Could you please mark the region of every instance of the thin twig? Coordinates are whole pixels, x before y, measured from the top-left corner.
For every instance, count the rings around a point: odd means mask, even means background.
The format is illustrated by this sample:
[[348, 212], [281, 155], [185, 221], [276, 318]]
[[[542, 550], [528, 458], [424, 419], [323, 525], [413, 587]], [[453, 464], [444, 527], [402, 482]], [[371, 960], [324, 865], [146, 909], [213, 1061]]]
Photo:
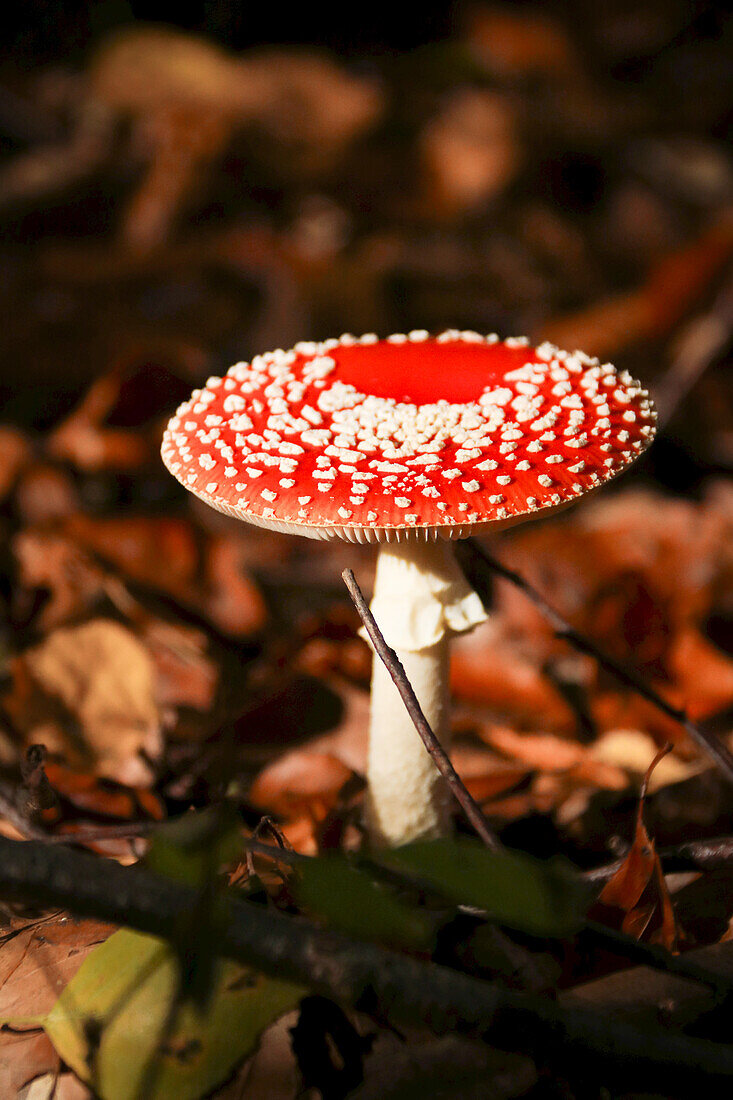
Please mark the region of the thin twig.
[[388, 646], [363, 596], [352, 570], [347, 569], [342, 572], [342, 577], [373, 645], [375, 651], [389, 673], [402, 699], [406, 709], [427, 751], [483, 843], [492, 850], [500, 850], [501, 844], [489, 826], [479, 806], [465, 787], [427, 720], [396, 652]]
[[[222, 954], [285, 981], [292, 981], [399, 1028], [418, 1025], [438, 1035], [464, 1033], [544, 1060], [561, 1059], [567, 1068], [569, 1054], [591, 1054], [596, 1061], [596, 1071], [604, 1081], [615, 1076], [633, 1080], [635, 1089], [653, 1082], [655, 1089], [692, 1087], [718, 1079], [733, 1080], [733, 1047], [618, 1018], [601, 1008], [566, 1007], [552, 999], [509, 989], [369, 943], [357, 942], [341, 934], [322, 930], [309, 921], [245, 901], [232, 901], [217, 944]], [[69, 849], [49, 849], [44, 843], [11, 841], [0, 836], [0, 893], [38, 904], [62, 906], [77, 914], [116, 922], [165, 938], [183, 915], [195, 912], [199, 896], [195, 888], [162, 878], [141, 867], [123, 867], [114, 862]]]
[[469, 537], [456, 545], [456, 556], [464, 573], [486, 607], [490, 604], [490, 591], [487, 574], [480, 567], [487, 568], [520, 589], [550, 623], [557, 637], [567, 642], [581, 652], [594, 658], [603, 669], [636, 692], [681, 726], [696, 743], [713, 759], [729, 782], [733, 783], [733, 755], [723, 742], [694, 723], [684, 710], [671, 705], [633, 671], [626, 668], [604, 653], [592, 642], [573, 628], [539, 592], [519, 574], [505, 565]]

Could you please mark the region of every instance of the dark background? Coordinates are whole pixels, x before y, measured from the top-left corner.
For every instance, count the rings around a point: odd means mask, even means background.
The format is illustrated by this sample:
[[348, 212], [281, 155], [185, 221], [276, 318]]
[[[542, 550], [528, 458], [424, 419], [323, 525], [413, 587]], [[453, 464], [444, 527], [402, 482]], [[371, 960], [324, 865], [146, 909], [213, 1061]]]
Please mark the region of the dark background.
[[[33, 0], [29, 3], [10, 3], [1, 18], [3, 53], [6, 57], [48, 60], [83, 52], [96, 39], [113, 28], [137, 20], [165, 22], [210, 36], [235, 49], [271, 42], [320, 44], [341, 52], [354, 53], [384, 49], [405, 49], [448, 37], [464, 9], [471, 5], [427, 0], [415, 6], [378, 0], [368, 4], [256, 4], [217, 0], [181, 3], [165, 0], [105, 0], [84, 3], [62, 0]], [[713, 58], [705, 43], [731, 38], [730, 6], [722, 0], [666, 0], [642, 6], [629, 0], [611, 0], [601, 6], [589, 0], [539, 4], [513, 0], [506, 10], [541, 7], [592, 45], [600, 23], [612, 21], [618, 29], [617, 39], [633, 45], [627, 61], [639, 65], [639, 76], [661, 48], [696, 40], [700, 45], [700, 60]], [[651, 7], [665, 11], [664, 29], [655, 28], [645, 14]], [[640, 29], [648, 21], [648, 36], [623, 32], [625, 27]], [[722, 78], [727, 67], [721, 58], [715, 65], [714, 75]], [[688, 71], [688, 80], [694, 80], [696, 73]]]

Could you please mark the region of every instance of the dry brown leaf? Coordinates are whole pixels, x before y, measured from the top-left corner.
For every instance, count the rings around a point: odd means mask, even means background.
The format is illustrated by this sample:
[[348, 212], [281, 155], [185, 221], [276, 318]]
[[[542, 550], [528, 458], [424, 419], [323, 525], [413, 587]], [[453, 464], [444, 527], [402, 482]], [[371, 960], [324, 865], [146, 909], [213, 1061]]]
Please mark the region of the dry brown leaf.
[[452, 647], [451, 660], [451, 689], [458, 700], [484, 705], [498, 715], [506, 715], [519, 724], [536, 728], [540, 726], [555, 731], [572, 731], [575, 727], [575, 717], [569, 705], [536, 665], [516, 646], [507, 641], [496, 621], [490, 621], [472, 632], [456, 638]]
[[117, 568], [126, 579], [169, 594], [184, 604], [200, 609], [220, 631], [234, 637], [244, 637], [258, 632], [266, 621], [266, 609], [262, 595], [247, 571], [247, 547], [244, 540], [230, 534], [201, 538], [192, 524], [182, 519], [143, 517], [109, 518], [100, 519], [78, 514], [67, 520], [63, 530], [73, 541], [99, 558], [105, 565]]
[[77, 514], [67, 521], [63, 530], [77, 543], [120, 571], [127, 578], [141, 584], [193, 601], [199, 556], [195, 532], [191, 524], [181, 519], [149, 517], [97, 518]]
[[353, 772], [360, 774], [365, 774], [367, 763], [369, 712], [369, 697], [366, 692], [347, 685], [339, 684], [338, 689], [344, 708], [341, 720], [335, 729], [313, 739], [309, 744], [309, 749], [334, 756]]
[[226, 634], [237, 638], [250, 636], [261, 630], [265, 624], [267, 615], [264, 600], [259, 590], [243, 567], [243, 551], [239, 540], [231, 537], [214, 537], [208, 543], [206, 551], [206, 583], [202, 599], [203, 609], [217, 628]]
[[[149, 458], [151, 448], [141, 436], [123, 429], [105, 428], [84, 418], [81, 413], [74, 413], [55, 430], [48, 440], [48, 451], [51, 456], [85, 472], [114, 471], [135, 471], [140, 469]], [[105, 383], [107, 379], [101, 379], [99, 384]]]
[[372, 654], [366, 643], [360, 638], [335, 639], [321, 636], [308, 638], [296, 657], [296, 666], [309, 675], [325, 678], [335, 673], [343, 675], [349, 680], [366, 687], [369, 683], [371, 674]]
[[566, 773], [569, 780], [581, 787], [586, 784], [599, 789], [618, 791], [623, 790], [629, 785], [628, 777], [624, 770], [612, 764], [594, 759], [590, 754], [586, 754], [581, 761]]
[[[646, 491], [632, 491], [590, 504], [577, 515], [537, 529], [527, 529], [508, 536], [504, 559], [551, 601], [573, 626], [622, 664], [640, 672], [669, 703], [688, 710], [693, 718], [709, 717], [726, 709], [733, 700], [733, 661], [704, 638], [704, 623], [725, 605], [731, 577], [730, 558], [731, 532], [730, 509], [723, 494], [703, 503], [666, 499]], [[652, 735], [660, 743], [670, 739], [687, 759], [697, 754], [679, 725], [641, 697], [616, 685], [589, 659], [584, 659], [577, 685], [586, 695], [588, 712], [599, 730], [638, 729]], [[509, 583], [499, 582], [496, 587], [496, 635], [515, 638], [515, 646], [533, 654], [538, 662], [552, 660], [568, 651], [524, 594]], [[539, 715], [535, 724], [547, 729], [547, 722]]]
[[532, 734], [518, 733], [506, 727], [488, 726], [481, 729], [481, 737], [489, 746], [503, 754], [521, 762], [528, 767], [550, 772], [567, 770], [582, 762], [586, 754], [586, 748], [578, 743], [549, 734]]
[[314, 51], [281, 48], [265, 51], [257, 51], [242, 59], [240, 66], [241, 79], [260, 89], [264, 109], [256, 114], [255, 122], [290, 154], [290, 171], [296, 162], [299, 172], [317, 172], [330, 169], [344, 149], [376, 123], [384, 107], [384, 98], [377, 82], [368, 77], [354, 75], [327, 57]]
[[506, 796], [526, 780], [530, 774], [529, 769], [522, 765], [512, 765], [498, 759], [488, 752], [459, 746], [451, 752], [451, 760], [460, 777], [473, 797], [483, 805]]
[[297, 1063], [292, 1048], [290, 1030], [298, 1021], [298, 1012], [291, 1012], [282, 1017], [261, 1035], [257, 1051], [236, 1076], [236, 1080], [223, 1090], [220, 1100], [278, 1100], [297, 1095], [299, 1088], [299, 1075]]
[[252, 153], [273, 161], [286, 175], [329, 171], [347, 146], [375, 123], [383, 108], [383, 96], [375, 80], [352, 75], [326, 56], [301, 49], [259, 51], [237, 58], [224, 50], [173, 28], [138, 25], [112, 37], [94, 57], [89, 76], [93, 96], [130, 122], [135, 153], [148, 161], [148, 169], [123, 218], [121, 237], [127, 249], [144, 254], [165, 244], [181, 211], [204, 186], [215, 162], [221, 158], [237, 129], [249, 126], [257, 131]]
[[[648, 761], [657, 751], [657, 744], [651, 736], [638, 730], [616, 729], [603, 734], [588, 748], [589, 756], [595, 761], [623, 769], [625, 772], [643, 776], [648, 766]], [[652, 793], [660, 788], [687, 778], [700, 770], [700, 763], [691, 764], [681, 760], [675, 754], [667, 754], [657, 765], [649, 780], [648, 791]]]
[[675, 683], [685, 702], [685, 708], [693, 720], [702, 721], [733, 707], [733, 661], [711, 643], [697, 630], [691, 628], [678, 633], [671, 645], [668, 660], [670, 670], [675, 679]]
[[[111, 926], [94, 921], [78, 921], [66, 916], [55, 917], [31, 922], [18, 922], [17, 933], [0, 939], [0, 1017], [33, 1015], [48, 1012], [64, 987], [76, 972], [90, 951], [114, 931]], [[59, 1060], [50, 1042], [39, 1028], [29, 1029], [20, 1033], [0, 1032], [0, 1096], [12, 1098], [29, 1080], [58, 1069]]]
[[38, 615], [37, 624], [42, 630], [49, 630], [87, 610], [104, 593], [105, 583], [104, 574], [80, 547], [63, 535], [39, 529], [27, 528], [19, 532], [12, 541], [12, 549], [18, 565], [19, 582], [23, 588], [47, 592], [50, 596]]
[[289, 752], [265, 768], [258, 776], [250, 788], [249, 799], [256, 808], [271, 811], [285, 817], [295, 817], [307, 810], [321, 817], [336, 804], [340, 792], [353, 773], [338, 758], [330, 754], [305, 749]]
[[147, 619], [143, 627], [143, 636], [155, 669], [155, 697], [159, 708], [174, 707], [189, 707], [202, 712], [211, 711], [219, 681], [219, 668], [208, 655], [208, 639], [203, 632], [193, 627], [157, 619]]
[[137, 23], [105, 39], [91, 60], [88, 78], [93, 95], [116, 112], [125, 115], [145, 114], [160, 105], [187, 103], [215, 110], [225, 107], [238, 111], [250, 106], [250, 99], [239, 82], [236, 59], [224, 50], [203, 39], [172, 28]]
[[[635, 693], [620, 691], [598, 692], [591, 700], [590, 710], [594, 724], [603, 734], [618, 729], [641, 729], [652, 735], [657, 744], [669, 741], [674, 745], [677, 753], [686, 758], [697, 756], [699, 751], [690, 741], [678, 722], [667, 716], [657, 707]], [[664, 698], [673, 705], [684, 706], [684, 700], [677, 694], [671, 693], [668, 687], [660, 692]]]
[[[714, 989], [659, 969], [641, 966], [624, 968], [560, 992], [560, 1003], [577, 1009], [604, 1012], [635, 1027], [659, 1026], [661, 1019], [668, 1030], [689, 1027], [715, 1008], [717, 994]], [[719, 976], [722, 981], [729, 980], [733, 974], [733, 950], [726, 944], [695, 950], [686, 956], [690, 962], [696, 963]]]
[[[570, 622], [607, 648], [614, 647], [615, 656], [639, 664], [639, 641], [649, 646], [650, 613], [654, 620], [654, 650], [644, 658], [651, 663], [664, 660], [671, 640], [680, 628], [700, 624], [730, 584], [730, 574], [726, 572], [732, 528], [724, 507], [665, 498], [645, 490], [626, 491], [608, 499], [599, 499], [578, 512], [541, 528], [528, 525], [507, 537], [504, 559], [541, 590]], [[552, 630], [520, 591], [502, 581], [496, 591], [499, 618], [509, 632], [530, 637], [534, 645], [551, 641]]]
[[147, 785], [151, 778], [150, 766], [139, 756], [140, 752], [155, 760], [162, 750], [159, 717], [154, 691], [154, 675], [151, 659], [143, 644], [126, 628], [111, 620], [98, 619], [79, 626], [54, 630], [42, 643], [26, 651], [14, 664], [14, 690], [6, 702], [27, 743], [45, 743], [49, 750], [60, 752], [72, 765], [81, 768], [92, 766], [97, 773], [134, 785]]
[[72, 1072], [64, 1072], [60, 1074], [54, 1072], [46, 1074], [34, 1080], [28, 1089], [21, 1093], [18, 1100], [94, 1100], [92, 1093]]
[[[630, 851], [619, 869], [605, 885], [598, 899], [599, 907], [621, 914], [621, 930], [640, 939], [650, 929], [649, 939], [660, 942], [669, 950], [677, 950], [678, 932], [674, 912], [658, 855], [644, 824], [643, 814], [648, 782], [657, 764], [671, 750], [668, 744], [653, 759], [646, 774], [639, 800], [634, 838]], [[654, 918], [654, 926], [649, 927]]]
[[317, 52], [289, 49], [259, 50], [240, 57], [177, 29], [139, 24], [108, 39], [93, 60], [89, 77], [94, 94], [121, 115], [144, 118], [172, 108], [205, 111], [208, 115], [241, 122], [254, 121], [280, 142], [339, 149], [375, 122], [384, 105], [379, 86], [371, 79], [353, 76], [347, 70]]
[[143, 254], [165, 245], [171, 234], [177, 216], [200, 191], [213, 164], [222, 156], [232, 136], [232, 119], [224, 113], [214, 113], [199, 104], [160, 104], [151, 115], [144, 115], [136, 120], [135, 144], [146, 149], [150, 160], [147, 172], [124, 213], [120, 234], [121, 240], [129, 250]]
[[99, 780], [88, 774], [73, 771], [53, 761], [47, 761], [45, 765], [45, 774], [54, 792], [77, 809], [98, 816], [125, 820], [141, 816], [160, 821], [165, 817], [165, 807], [154, 793], [144, 788], [137, 789], [109, 780]]

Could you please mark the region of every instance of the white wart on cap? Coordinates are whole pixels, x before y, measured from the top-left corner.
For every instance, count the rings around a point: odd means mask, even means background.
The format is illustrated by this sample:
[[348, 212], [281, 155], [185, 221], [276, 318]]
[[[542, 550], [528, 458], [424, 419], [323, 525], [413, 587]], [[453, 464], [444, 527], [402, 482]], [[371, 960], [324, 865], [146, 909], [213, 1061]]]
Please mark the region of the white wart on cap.
[[165, 432], [161, 455], [170, 472], [188, 489], [219, 510], [255, 524], [312, 537], [370, 541], [464, 537], [482, 526], [511, 523], [569, 503], [616, 476], [648, 446], [654, 436], [656, 415], [646, 391], [631, 376], [580, 352], [568, 353], [546, 343], [533, 350], [524, 338], [506, 339], [450, 330], [435, 338], [419, 331], [380, 340], [372, 334], [297, 345], [292, 351], [277, 350], [233, 366], [224, 378], [212, 378], [176, 411]]

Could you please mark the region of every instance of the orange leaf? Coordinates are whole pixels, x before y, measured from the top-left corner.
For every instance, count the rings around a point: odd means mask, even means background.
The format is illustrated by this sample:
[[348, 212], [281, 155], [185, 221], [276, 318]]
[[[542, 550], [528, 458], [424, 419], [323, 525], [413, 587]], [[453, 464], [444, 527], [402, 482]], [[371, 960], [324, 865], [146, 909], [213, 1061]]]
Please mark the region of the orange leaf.
[[266, 767], [255, 780], [250, 790], [249, 799], [254, 806], [276, 813], [291, 819], [312, 811], [317, 819], [321, 819], [329, 809], [335, 805], [340, 791], [353, 774], [338, 758], [330, 754], [305, 750], [296, 750], [285, 755]]
[[654, 758], [643, 781], [637, 813], [635, 836], [631, 849], [620, 868], [605, 886], [599, 897], [600, 905], [623, 912], [621, 930], [640, 939], [656, 917], [656, 926], [650, 938], [661, 943], [670, 950], [674, 950], [677, 942], [677, 928], [671, 901], [655, 846], [644, 825], [643, 812], [649, 780], [658, 762], [672, 749], [668, 743]]

